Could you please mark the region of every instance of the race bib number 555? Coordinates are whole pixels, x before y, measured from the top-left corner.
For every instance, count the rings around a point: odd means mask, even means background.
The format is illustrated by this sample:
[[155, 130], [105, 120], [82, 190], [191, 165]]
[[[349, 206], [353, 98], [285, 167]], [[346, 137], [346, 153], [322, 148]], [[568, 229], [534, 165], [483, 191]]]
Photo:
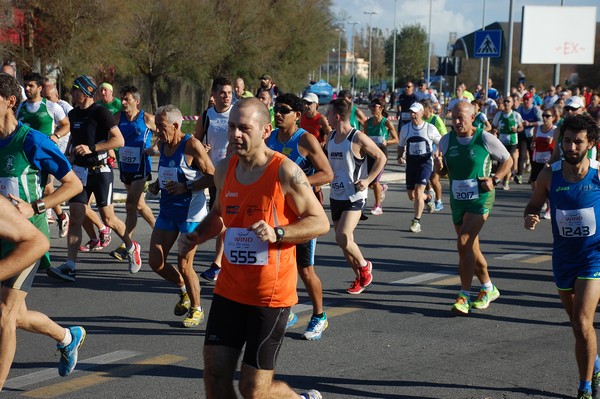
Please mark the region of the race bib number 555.
[[224, 240], [224, 253], [228, 261], [233, 264], [246, 265], [255, 265], [262, 266], [268, 264], [268, 242], [262, 241], [251, 231], [249, 231], [245, 228], [227, 228]]

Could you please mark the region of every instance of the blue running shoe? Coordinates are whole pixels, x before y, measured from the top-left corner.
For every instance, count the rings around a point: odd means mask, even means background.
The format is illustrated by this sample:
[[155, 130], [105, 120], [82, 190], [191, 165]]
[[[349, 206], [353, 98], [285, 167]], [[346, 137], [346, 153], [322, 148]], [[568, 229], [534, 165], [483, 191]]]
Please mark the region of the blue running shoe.
[[288, 329], [296, 324], [298, 320], [298, 316], [290, 309], [290, 311], [288, 319], [286, 326], [286, 329]]
[[201, 277], [209, 281], [216, 281], [221, 270], [221, 269], [217, 264], [213, 263], [212, 263], [210, 267], [205, 271], [200, 274]]
[[84, 341], [86, 336], [86, 332], [84, 328], [80, 326], [68, 327], [72, 335], [72, 342], [64, 348], [57, 345], [57, 349], [61, 352], [61, 357], [59, 363], [58, 370], [60, 376], [68, 376], [76, 366], [78, 358], [78, 351]]
[[438, 212], [444, 209], [444, 206], [441, 200], [437, 200], [436, 202], [435, 200], [435, 211]]
[[328, 322], [327, 317], [325, 313], [323, 313], [323, 317], [321, 318], [314, 316], [312, 316], [306, 329], [302, 336], [306, 340], [319, 340], [321, 337], [323, 332], [328, 326]]

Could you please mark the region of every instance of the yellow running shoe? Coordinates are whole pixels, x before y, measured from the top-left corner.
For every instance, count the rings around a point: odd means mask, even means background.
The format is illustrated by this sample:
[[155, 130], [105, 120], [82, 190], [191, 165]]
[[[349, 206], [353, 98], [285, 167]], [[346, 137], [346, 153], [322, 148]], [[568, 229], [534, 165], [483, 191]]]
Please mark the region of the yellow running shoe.
[[182, 316], [186, 314], [189, 310], [191, 305], [191, 301], [187, 292], [185, 293], [180, 293], [180, 299], [176, 305], [175, 304], [174, 313], [177, 316]]
[[471, 303], [469, 298], [459, 293], [458, 297], [451, 309], [452, 312], [458, 315], [465, 316], [469, 314]]
[[183, 326], [187, 328], [191, 328], [196, 327], [204, 320], [204, 314], [203, 309], [197, 310], [199, 309], [195, 309], [191, 308], [190, 309], [187, 316], [183, 321]]
[[492, 291], [488, 292], [484, 290], [486, 289], [481, 288], [479, 292], [477, 300], [473, 301], [472, 306], [477, 309], [487, 309], [491, 302], [495, 301], [500, 295], [499, 291], [494, 284]]

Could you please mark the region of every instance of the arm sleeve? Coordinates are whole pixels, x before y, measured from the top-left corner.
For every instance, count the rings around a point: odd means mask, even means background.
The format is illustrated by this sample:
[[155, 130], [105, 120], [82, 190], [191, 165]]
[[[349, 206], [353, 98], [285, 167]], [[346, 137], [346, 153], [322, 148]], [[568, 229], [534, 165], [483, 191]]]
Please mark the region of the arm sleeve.
[[482, 137], [484, 146], [489, 153], [492, 158], [500, 162], [503, 162], [510, 158], [510, 154], [504, 145], [492, 134], [484, 131]]
[[494, 127], [498, 127], [500, 116], [501, 116], [501, 112], [498, 112], [494, 117], [492, 123], [492, 124]]
[[520, 113], [513, 111], [513, 114], [515, 118], [515, 120], [519, 125], [519, 123], [521, 124], [523, 123], [523, 119]]
[[427, 134], [429, 139], [433, 141], [436, 145], [438, 144], [441, 138], [441, 136], [439, 132], [435, 126], [429, 123], [427, 123]]
[[406, 144], [408, 129], [407, 128], [408, 124], [406, 124], [401, 128], [400, 132], [399, 137], [398, 147], [404, 147]]
[[30, 163], [37, 169], [54, 176], [60, 180], [73, 168], [65, 156], [54, 142], [47, 136], [39, 132], [31, 130], [27, 135], [24, 142], [24, 151]]
[[46, 106], [49, 113], [53, 118], [54, 122], [58, 125], [60, 121], [62, 121], [66, 116], [61, 106], [56, 103], [53, 102], [48, 100], [46, 103]]
[[438, 148], [442, 154], [445, 154], [447, 150], [449, 142], [449, 135], [445, 135], [443, 136], [442, 136], [438, 144]]

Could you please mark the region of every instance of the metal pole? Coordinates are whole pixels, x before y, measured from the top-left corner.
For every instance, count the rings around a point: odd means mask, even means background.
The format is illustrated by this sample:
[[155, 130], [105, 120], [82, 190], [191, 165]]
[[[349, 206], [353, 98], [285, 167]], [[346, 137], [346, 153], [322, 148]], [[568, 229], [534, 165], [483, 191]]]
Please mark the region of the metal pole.
[[368, 14], [369, 16], [369, 58], [368, 79], [368, 90], [367, 95], [369, 95], [371, 91], [371, 84], [372, 62], [372, 15], [377, 13], [373, 11], [367, 12], [365, 10], [364, 14]]
[[427, 63], [427, 75], [426, 73], [427, 81], [427, 82], [428, 87], [430, 83], [431, 55], [431, 37], [432, 5], [432, 0], [430, 0], [429, 20], [428, 41]]
[[396, 92], [395, 91], [396, 73], [395, 75], [396, 69], [396, 48], [397, 26], [396, 20], [397, 14], [397, 0], [394, 0], [395, 3], [394, 8], [394, 28], [393, 32], [394, 36], [393, 41], [393, 53], [392, 74], [392, 93]]
[[327, 83], [329, 83], [330, 77], [330, 53], [328, 48], [327, 55]]
[[354, 49], [354, 32], [355, 25], [359, 23], [359, 22], [354, 21], [356, 22], [345, 22], [352, 25], [351, 49], [352, 56], [351, 71], [351, 91], [354, 96], [355, 86], [354, 80], [355, 81], [356, 80], [355, 71], [355, 67], [356, 59]]
[[508, 38], [507, 53], [505, 71], [505, 79], [504, 92], [505, 96], [510, 94], [511, 80], [512, 59], [513, 37], [514, 24], [513, 21], [513, 10], [514, 0], [510, 0], [509, 15], [509, 27]]
[[[482, 30], [485, 30], [485, 25], [486, 5], [486, 0], [483, 0], [483, 7], [482, 26]], [[477, 83], [482, 83], [483, 75], [483, 58], [480, 58], [479, 77], [479, 82]]]
[[338, 64], [337, 89], [338, 93], [340, 90], [340, 85], [341, 65], [341, 38], [342, 32], [346, 32], [342, 29], [341, 28], [339, 33], [338, 48]]
[[[554, 68], [553, 85], [556, 86], [560, 83], [560, 68], [561, 68], [560, 64], [555, 64]], [[564, 6], [564, 0], [561, 0], [561, 7]]]
[[489, 77], [490, 61], [490, 57], [486, 57], [486, 73], [484, 90], [485, 96], [486, 101], [488, 97], [489, 83]]

